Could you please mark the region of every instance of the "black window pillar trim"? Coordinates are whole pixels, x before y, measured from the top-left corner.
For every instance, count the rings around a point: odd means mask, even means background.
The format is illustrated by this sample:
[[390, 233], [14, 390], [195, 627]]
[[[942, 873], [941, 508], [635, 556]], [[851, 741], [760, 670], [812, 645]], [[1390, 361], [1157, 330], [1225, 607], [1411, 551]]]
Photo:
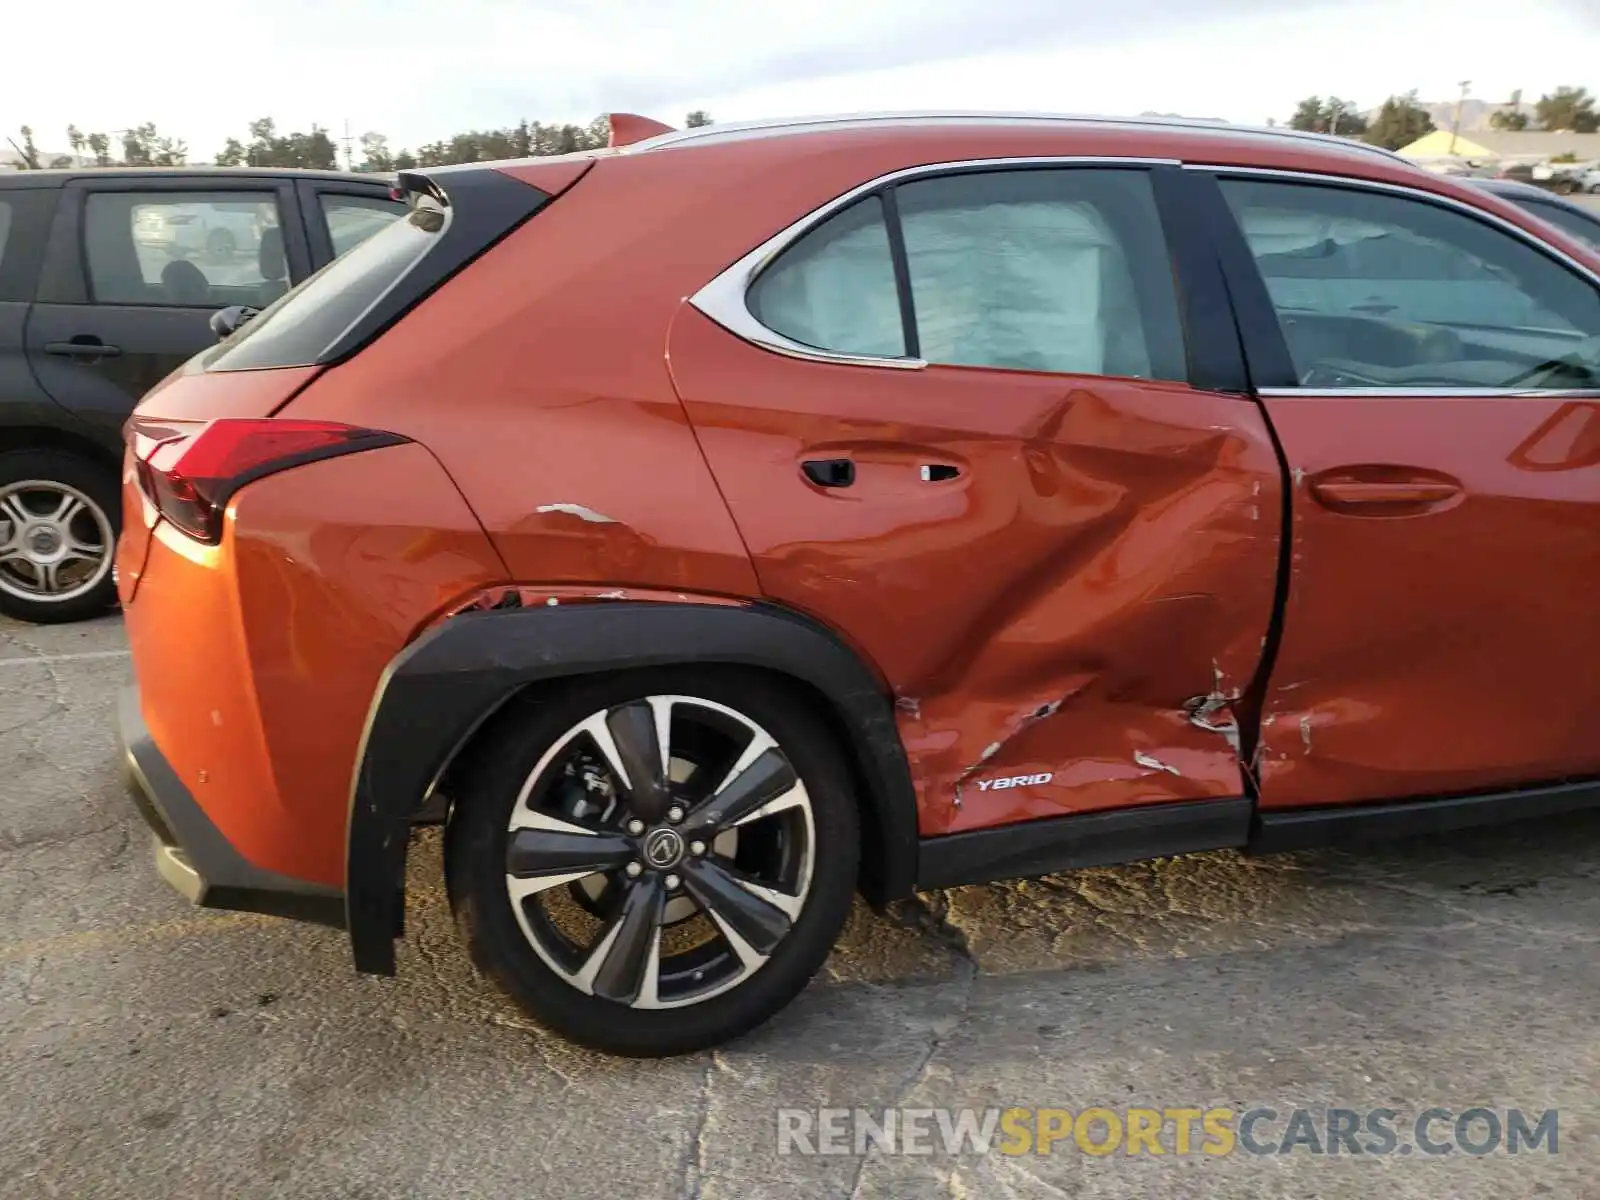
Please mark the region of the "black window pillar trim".
[[1188, 381], [1196, 390], [1247, 395], [1251, 387], [1240, 326], [1230, 294], [1226, 265], [1217, 234], [1215, 205], [1222, 202], [1213, 182], [1173, 164], [1156, 165], [1151, 172], [1154, 197], [1172, 265], [1186, 350]]
[[533, 684], [600, 672], [677, 665], [729, 665], [774, 671], [814, 688], [829, 700], [863, 783], [864, 834], [874, 870], [864, 869], [863, 884], [870, 901], [880, 904], [911, 895], [918, 865], [917, 800], [894, 715], [892, 698], [874, 672], [832, 632], [794, 613], [767, 606], [615, 602], [527, 610], [470, 612], [448, 620], [423, 635], [390, 663], [375, 692], [356, 760], [347, 825], [345, 915], [356, 969], [364, 973], [394, 974], [394, 940], [402, 931], [404, 876], [410, 831], [430, 789], [475, 731], [511, 698]]

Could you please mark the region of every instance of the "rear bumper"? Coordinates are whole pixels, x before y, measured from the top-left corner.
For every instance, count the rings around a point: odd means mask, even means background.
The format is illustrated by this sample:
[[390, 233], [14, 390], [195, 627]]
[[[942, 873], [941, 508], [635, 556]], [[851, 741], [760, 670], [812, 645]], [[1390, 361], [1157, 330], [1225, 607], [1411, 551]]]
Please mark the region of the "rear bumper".
[[119, 722], [125, 783], [131, 799], [154, 834], [157, 869], [165, 880], [193, 903], [205, 907], [262, 913], [342, 928], [345, 924], [344, 897], [338, 890], [264, 870], [246, 861], [205, 814], [156, 745], [144, 721], [137, 687], [123, 690], [119, 702]]

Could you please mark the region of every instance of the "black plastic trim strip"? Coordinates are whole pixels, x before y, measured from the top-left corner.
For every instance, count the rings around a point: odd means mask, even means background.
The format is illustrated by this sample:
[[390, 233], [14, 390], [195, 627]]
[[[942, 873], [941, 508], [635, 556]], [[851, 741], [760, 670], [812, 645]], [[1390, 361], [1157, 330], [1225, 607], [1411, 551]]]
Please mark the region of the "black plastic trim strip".
[[452, 216], [433, 247], [317, 358], [319, 364], [331, 365], [347, 359], [393, 325], [416, 305], [547, 206], [556, 197], [493, 167], [471, 169], [455, 168], [431, 178], [427, 170], [404, 173], [401, 177], [409, 188], [446, 196]]
[[882, 213], [890, 246], [892, 266], [900, 306], [905, 356], [909, 358], [920, 358], [920, 336], [917, 324], [915, 305], [909, 270], [909, 262], [904, 243], [895, 188], [891, 186], [885, 188], [879, 195]]
[[1024, 878], [1089, 867], [1112, 865], [1193, 852], [1242, 847], [1248, 839], [1253, 802], [1244, 797], [1176, 802], [1025, 822], [920, 840], [917, 881], [919, 889], [945, 888], [1012, 878]]
[[1252, 384], [1256, 389], [1299, 386], [1299, 380], [1272, 299], [1237, 220], [1218, 183], [1218, 176], [1226, 172], [1189, 166], [1182, 172], [1197, 184], [1188, 193], [1195, 221], [1202, 223], [1202, 234], [1212, 245], [1226, 282]]
[[347, 843], [346, 920], [357, 970], [367, 973], [394, 974], [394, 939], [401, 931], [405, 864], [410, 830], [431, 788], [475, 730], [515, 694], [533, 683], [594, 673], [690, 663], [747, 666], [781, 673], [810, 685], [826, 696], [852, 744], [857, 772], [863, 780], [866, 850], [862, 886], [876, 904], [905, 897], [912, 891], [917, 861], [917, 807], [910, 773], [887, 689], [855, 653], [826, 629], [787, 611], [766, 606], [618, 602], [464, 613], [430, 630], [399, 655], [384, 672], [371, 704], [352, 782]]
[[1247, 849], [1251, 854], [1266, 854], [1411, 837], [1554, 816], [1600, 807], [1600, 779], [1489, 793], [1378, 804], [1348, 805], [1324, 808], [1258, 812]]
[[285, 876], [257, 867], [244, 859], [200, 807], [157, 746], [143, 718], [137, 687], [128, 687], [119, 696], [119, 730], [122, 741], [125, 784], [135, 806], [155, 834], [158, 845], [158, 864], [168, 881], [193, 903], [203, 907], [260, 913], [342, 928], [345, 914], [344, 896], [336, 889]]
[[1159, 165], [1151, 173], [1156, 206], [1164, 230], [1173, 267], [1186, 345], [1189, 383], [1199, 391], [1248, 394], [1250, 383], [1240, 333], [1217, 246], [1210, 205], [1216, 188], [1207, 179], [1174, 165]]

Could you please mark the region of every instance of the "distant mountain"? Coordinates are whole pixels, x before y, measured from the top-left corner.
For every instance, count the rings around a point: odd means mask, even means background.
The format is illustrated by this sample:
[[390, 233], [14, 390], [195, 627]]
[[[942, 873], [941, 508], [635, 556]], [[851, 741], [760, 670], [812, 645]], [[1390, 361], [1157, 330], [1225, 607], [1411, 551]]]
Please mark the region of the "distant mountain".
[[[1461, 106], [1460, 132], [1465, 133], [1488, 131], [1492, 129], [1491, 118], [1494, 113], [1512, 108], [1509, 102], [1497, 102], [1469, 97]], [[1429, 113], [1435, 127], [1447, 130], [1451, 128], [1455, 119], [1456, 101], [1420, 101], [1420, 106]], [[1534, 104], [1525, 102], [1518, 105], [1517, 109], [1533, 120], [1535, 113]], [[1381, 106], [1376, 106], [1363, 113], [1364, 117], [1370, 122], [1376, 120]]]

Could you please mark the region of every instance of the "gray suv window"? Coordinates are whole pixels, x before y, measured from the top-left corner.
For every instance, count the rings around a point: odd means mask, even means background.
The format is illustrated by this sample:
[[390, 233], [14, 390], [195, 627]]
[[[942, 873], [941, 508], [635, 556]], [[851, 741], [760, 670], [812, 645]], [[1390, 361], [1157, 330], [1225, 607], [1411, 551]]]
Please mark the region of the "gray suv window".
[[277, 200], [271, 191], [197, 192], [93, 192], [88, 196], [83, 234], [91, 293], [96, 303], [213, 308], [236, 303], [265, 303], [267, 294], [280, 294], [284, 284], [282, 237]]

